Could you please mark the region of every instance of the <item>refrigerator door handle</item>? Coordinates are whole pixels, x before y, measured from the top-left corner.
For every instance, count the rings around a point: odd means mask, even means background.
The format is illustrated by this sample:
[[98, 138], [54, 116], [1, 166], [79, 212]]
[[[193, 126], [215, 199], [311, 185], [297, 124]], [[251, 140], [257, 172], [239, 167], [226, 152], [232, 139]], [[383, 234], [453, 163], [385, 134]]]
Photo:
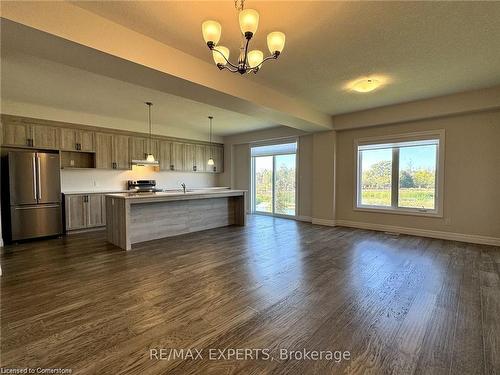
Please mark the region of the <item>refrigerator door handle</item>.
[[37, 194], [36, 169], [35, 158], [36, 156], [34, 155], [32, 160], [33, 164], [33, 185], [34, 199], [37, 200], [38, 192]]
[[13, 209], [18, 210], [28, 210], [37, 209], [54, 208], [59, 208], [60, 206], [56, 204], [57, 205], [42, 205], [36, 206], [20, 207], [16, 207]]
[[38, 185], [38, 198], [40, 201], [42, 197], [41, 184], [41, 171], [40, 158], [37, 154], [37, 167]]

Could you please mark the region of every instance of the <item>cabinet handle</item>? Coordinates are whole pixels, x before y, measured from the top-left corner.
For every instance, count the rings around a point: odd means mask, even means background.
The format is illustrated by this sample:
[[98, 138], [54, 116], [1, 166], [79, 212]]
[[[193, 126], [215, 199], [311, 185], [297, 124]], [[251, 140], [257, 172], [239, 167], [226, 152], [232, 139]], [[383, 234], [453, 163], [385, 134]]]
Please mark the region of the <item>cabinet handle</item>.
[[197, 170], [197, 166], [193, 166], [193, 171], [196, 171]]
[[174, 166], [172, 163], [170, 166], [170, 170], [174, 170]]
[[112, 163], [112, 168], [115, 169], [117, 168], [117, 163], [115, 162]]

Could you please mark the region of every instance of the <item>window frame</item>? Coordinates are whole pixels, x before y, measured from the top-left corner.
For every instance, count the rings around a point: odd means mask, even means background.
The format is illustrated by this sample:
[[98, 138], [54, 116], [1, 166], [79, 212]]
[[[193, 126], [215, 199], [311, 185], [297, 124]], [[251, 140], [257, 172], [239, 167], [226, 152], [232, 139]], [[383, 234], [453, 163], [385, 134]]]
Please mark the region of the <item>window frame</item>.
[[[433, 217], [443, 217], [444, 168], [445, 162], [445, 133], [444, 129], [437, 130], [409, 133], [372, 137], [359, 138], [354, 140], [354, 159], [355, 163], [354, 176], [354, 189], [353, 210], [358, 211], [409, 215]], [[427, 209], [404, 207], [398, 207], [399, 185], [399, 147], [392, 148], [392, 165], [391, 188], [391, 206], [383, 206], [365, 205], [361, 204], [361, 168], [359, 146], [396, 143], [418, 141], [424, 141], [427, 140], [438, 140], [436, 156], [436, 176], [435, 199], [435, 209]]]

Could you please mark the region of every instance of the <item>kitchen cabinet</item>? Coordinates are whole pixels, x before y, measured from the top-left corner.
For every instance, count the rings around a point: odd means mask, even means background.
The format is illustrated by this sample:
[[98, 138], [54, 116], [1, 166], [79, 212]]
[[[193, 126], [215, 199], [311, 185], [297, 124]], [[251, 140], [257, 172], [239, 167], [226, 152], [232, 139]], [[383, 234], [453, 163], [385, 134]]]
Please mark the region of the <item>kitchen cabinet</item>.
[[60, 128], [60, 146], [61, 150], [74, 151], [95, 151], [94, 133], [93, 131], [81, 130], [73, 128]]
[[160, 140], [159, 142], [158, 140], [158, 154], [154, 156], [156, 156], [159, 162], [160, 168], [160, 170], [170, 170], [171, 168], [171, 161], [172, 143], [169, 141]]
[[58, 128], [56, 127], [41, 125], [37, 125], [20, 122], [3, 123], [3, 144], [5, 145], [34, 147], [55, 149], [59, 149], [59, 135]]
[[[213, 146], [209, 148], [210, 155], [214, 161], [214, 165], [210, 166], [207, 165], [207, 171], [217, 173], [222, 173], [223, 171], [223, 162], [224, 164], [223, 155], [223, 147], [217, 146]], [[207, 154], [207, 161], [209, 156]]]
[[199, 145], [195, 145], [195, 153], [194, 164], [195, 168], [194, 170], [198, 172], [203, 172], [207, 171], [209, 166], [207, 164], [208, 160], [209, 148], [207, 151], [207, 148], [211, 146]]
[[98, 227], [105, 225], [105, 209], [103, 205], [105, 201], [105, 194], [70, 194], [65, 196], [65, 217], [66, 231], [79, 230]]
[[105, 221], [103, 219], [103, 208], [102, 204], [103, 196], [102, 194], [88, 194], [86, 204], [87, 213], [87, 217], [86, 224], [88, 228], [92, 227], [96, 227], [105, 225]]
[[86, 204], [85, 200], [87, 195], [65, 195], [65, 220], [66, 230], [73, 230], [82, 229], [87, 227], [87, 219]]
[[148, 146], [146, 138], [138, 137], [130, 137], [130, 159], [133, 160], [143, 160], [146, 158], [147, 150], [147, 146]]
[[[180, 171], [186, 170], [185, 169], [185, 144], [177, 142], [173, 142], [171, 145], [171, 170]], [[192, 168], [192, 165], [189, 166]]]
[[113, 134], [112, 137], [112, 168], [115, 169], [126, 170], [131, 168], [129, 148], [129, 138], [131, 137], [125, 135]]
[[184, 171], [189, 171], [191, 172], [196, 171], [196, 146], [193, 144], [184, 144]]
[[22, 146], [31, 146], [32, 141], [31, 136], [31, 129], [29, 125], [21, 122], [17, 122], [9, 123], [3, 122], [3, 138], [2, 143], [3, 145]]
[[103, 169], [111, 169], [113, 166], [112, 140], [113, 138], [112, 134], [104, 133], [96, 133], [95, 136], [96, 165], [96, 168]]
[[32, 139], [32, 146], [35, 147], [55, 149], [59, 149], [59, 134], [58, 127], [41, 125], [31, 125]]

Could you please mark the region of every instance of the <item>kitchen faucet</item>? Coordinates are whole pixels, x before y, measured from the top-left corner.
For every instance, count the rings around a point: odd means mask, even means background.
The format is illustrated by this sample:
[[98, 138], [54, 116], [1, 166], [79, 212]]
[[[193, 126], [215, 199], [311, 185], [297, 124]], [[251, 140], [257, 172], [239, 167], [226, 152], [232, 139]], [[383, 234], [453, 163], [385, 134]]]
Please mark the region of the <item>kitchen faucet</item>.
[[182, 183], [181, 185], [183, 189], [183, 192], [185, 195], [186, 191], [186, 187], [185, 183]]

